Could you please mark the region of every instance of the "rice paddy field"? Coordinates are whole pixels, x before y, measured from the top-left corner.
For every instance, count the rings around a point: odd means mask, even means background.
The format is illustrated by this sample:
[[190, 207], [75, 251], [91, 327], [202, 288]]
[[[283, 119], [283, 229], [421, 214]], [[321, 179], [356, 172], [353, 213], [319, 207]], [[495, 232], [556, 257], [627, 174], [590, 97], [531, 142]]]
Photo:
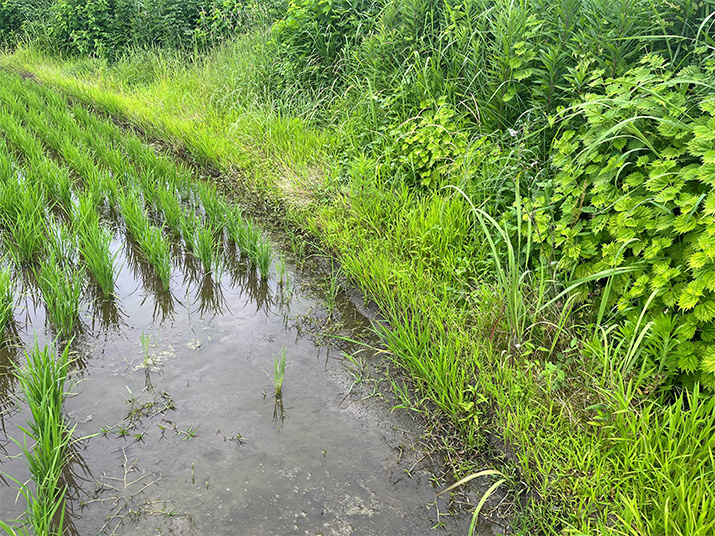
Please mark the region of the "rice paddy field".
[[[0, 525], [8, 534], [137, 534], [274, 534], [432, 534], [431, 527], [441, 524], [449, 534], [467, 534], [471, 517], [451, 513], [448, 497], [435, 498], [434, 472], [440, 468], [419, 447], [420, 430], [410, 418], [389, 408], [361, 373], [361, 347], [341, 339], [317, 343], [309, 326], [339, 319], [342, 332], [360, 335], [370, 323], [341, 293], [334, 274], [330, 274], [326, 302], [309, 285], [314, 276], [299, 268], [231, 199], [200, 178], [196, 169], [169, 156], [140, 137], [31, 80], [0, 71], [0, 474]], [[480, 522], [483, 534], [499, 533], [499, 525]]]

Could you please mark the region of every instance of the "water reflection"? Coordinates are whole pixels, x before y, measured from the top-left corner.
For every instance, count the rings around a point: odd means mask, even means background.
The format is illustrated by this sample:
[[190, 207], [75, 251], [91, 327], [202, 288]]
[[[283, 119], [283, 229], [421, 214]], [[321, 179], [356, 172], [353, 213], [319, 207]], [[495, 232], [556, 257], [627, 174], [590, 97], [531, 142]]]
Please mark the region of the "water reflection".
[[127, 263], [135, 278], [141, 282], [143, 288], [146, 292], [142, 301], [142, 306], [150, 296], [154, 299], [153, 308], [153, 322], [165, 323], [168, 320], [173, 320], [175, 312], [175, 299], [170, 290], [165, 289], [163, 283], [156, 273], [153, 267], [146, 261], [142, 252], [138, 244], [128, 232], [126, 235], [126, 246], [125, 250]]
[[94, 284], [90, 284], [86, 292], [89, 303], [90, 311], [90, 329], [93, 331], [119, 331], [122, 322], [127, 316], [120, 307], [120, 303], [115, 296], [105, 296], [100, 287]]

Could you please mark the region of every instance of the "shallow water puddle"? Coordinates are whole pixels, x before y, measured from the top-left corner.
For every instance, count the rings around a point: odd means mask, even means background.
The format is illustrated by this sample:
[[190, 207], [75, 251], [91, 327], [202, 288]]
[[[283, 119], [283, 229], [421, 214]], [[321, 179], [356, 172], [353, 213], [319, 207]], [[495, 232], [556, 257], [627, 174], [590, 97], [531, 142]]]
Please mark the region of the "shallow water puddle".
[[[175, 267], [170, 293], [163, 292], [152, 271], [132, 254], [132, 247], [114, 243], [122, 267], [115, 302], [97, 301], [83, 313], [83, 332], [74, 345], [73, 379], [78, 381], [65, 405], [70, 419], [77, 423], [74, 437], [88, 437], [77, 443], [65, 479], [69, 486], [68, 517], [70, 534], [265, 535], [299, 534], [320, 535], [374, 535], [467, 534], [469, 516], [441, 517], [446, 529], [432, 530], [437, 518], [428, 464], [415, 446], [419, 431], [408, 417], [394, 413], [377, 397], [364, 400], [350, 389], [355, 380], [339, 352], [316, 346], [300, 329], [300, 319], [321, 307], [305, 293], [295, 292], [289, 300], [273, 278], [263, 282], [238, 261], [215, 282], [190, 263]], [[11, 377], [0, 375], [2, 420], [0, 434], [0, 471], [22, 482], [29, 477], [22, 458], [11, 458], [20, 451], [7, 437], [20, 437], [17, 428], [26, 418], [8, 395], [14, 388]], [[25, 499], [16, 499], [18, 486], [6, 478], [0, 486], [0, 511], [5, 520], [21, 514]], [[25, 298], [26, 326], [20, 337], [30, 347], [36, 333], [43, 340], [44, 311]], [[286, 362], [281, 409], [276, 403], [273, 386], [274, 359], [285, 350]], [[343, 310], [342, 318], [369, 324], [354, 310]], [[290, 286], [299, 289], [302, 277], [289, 269]], [[0, 365], [18, 357], [10, 350], [4, 351]]]

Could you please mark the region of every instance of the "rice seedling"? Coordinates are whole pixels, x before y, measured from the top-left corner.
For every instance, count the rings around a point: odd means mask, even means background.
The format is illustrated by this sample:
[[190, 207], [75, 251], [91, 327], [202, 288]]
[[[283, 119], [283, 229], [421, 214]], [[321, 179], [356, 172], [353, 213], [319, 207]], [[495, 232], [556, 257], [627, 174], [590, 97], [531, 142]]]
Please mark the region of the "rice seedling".
[[138, 242], [140, 237], [145, 233], [150, 224], [146, 214], [143, 209], [143, 204], [138, 195], [133, 190], [120, 193], [118, 200], [121, 213], [127, 228]]
[[44, 249], [46, 228], [46, 217], [44, 203], [34, 195], [25, 192], [19, 196], [20, 203], [14, 220], [9, 219], [5, 216], [4, 226], [9, 230], [6, 241], [6, 248], [15, 255], [18, 264], [32, 264]]
[[102, 291], [105, 297], [109, 297], [113, 295], [115, 284], [115, 263], [118, 253], [112, 253], [110, 249], [110, 245], [112, 238], [111, 232], [107, 229], [99, 226], [84, 226], [79, 229], [78, 235], [80, 252], [87, 268]]
[[192, 211], [181, 215], [181, 233], [186, 249], [195, 253], [196, 247], [197, 233], [201, 223], [195, 213]]
[[[67, 462], [68, 448], [72, 441], [73, 428], [69, 428], [62, 415], [63, 405], [68, 393], [66, 382], [70, 362], [68, 344], [59, 357], [55, 358], [53, 349], [46, 346], [42, 349], [36, 344], [26, 356], [25, 369], [15, 365], [15, 371], [20, 389], [21, 399], [29, 406], [31, 418], [27, 418], [27, 426], [20, 428], [35, 445], [30, 449], [27, 445], [27, 439], [23, 442], [13, 439], [23, 452], [35, 486], [34, 490], [27, 484], [13, 479], [20, 487], [20, 492], [27, 500], [27, 510], [22, 519], [24, 527], [30, 527], [33, 534], [45, 536], [62, 536], [64, 529], [64, 521], [66, 485], [62, 484], [62, 473]], [[15, 534], [15, 530], [6, 524], [0, 526], [10, 534]], [[21, 534], [25, 529], [18, 529]]]
[[216, 238], [216, 232], [210, 224], [198, 230], [195, 239], [195, 253], [201, 262], [205, 273], [208, 274], [212, 273], [220, 268], [220, 255], [219, 244]]
[[269, 274], [270, 267], [273, 259], [273, 252], [270, 244], [262, 240], [256, 246], [254, 260], [262, 279], [267, 279]]
[[201, 200], [202, 206], [205, 216], [207, 225], [211, 226], [218, 231], [223, 231], [226, 225], [226, 218], [229, 211], [227, 205], [214, 189], [202, 184], [198, 189], [198, 194]]
[[246, 227], [247, 225], [243, 217], [242, 211], [239, 207], [235, 206], [230, 209], [226, 216], [226, 228], [229, 241], [237, 246], [240, 251], [246, 252], [248, 249], [247, 239], [248, 235]]
[[272, 378], [274, 387], [274, 394], [276, 399], [281, 399], [283, 392], [283, 384], [286, 365], [286, 351], [284, 347], [279, 355], [274, 358], [274, 369]]
[[143, 364], [145, 368], [149, 366], [150, 353], [150, 346], [151, 336], [142, 332], [140, 339], [141, 344], [142, 348]]
[[167, 226], [175, 236], [180, 237], [181, 235], [182, 223], [182, 214], [183, 214], [180, 202], [175, 194], [172, 190], [164, 188], [159, 191], [157, 199], [158, 207], [161, 211]]
[[68, 340], [71, 336], [79, 317], [83, 286], [83, 281], [80, 273], [73, 266], [63, 266], [61, 260], [56, 258], [54, 252], [50, 252], [49, 256], [41, 261], [39, 269], [35, 269], [35, 277], [43, 298], [49, 321], [61, 340]]
[[282, 286], [289, 281], [287, 275], [285, 257], [281, 254], [278, 258], [276, 262], [276, 273], [279, 285]]
[[165, 290], [169, 289], [172, 271], [172, 264], [169, 246], [160, 229], [153, 226], [149, 226], [137, 237], [137, 241], [146, 259], [154, 268]]

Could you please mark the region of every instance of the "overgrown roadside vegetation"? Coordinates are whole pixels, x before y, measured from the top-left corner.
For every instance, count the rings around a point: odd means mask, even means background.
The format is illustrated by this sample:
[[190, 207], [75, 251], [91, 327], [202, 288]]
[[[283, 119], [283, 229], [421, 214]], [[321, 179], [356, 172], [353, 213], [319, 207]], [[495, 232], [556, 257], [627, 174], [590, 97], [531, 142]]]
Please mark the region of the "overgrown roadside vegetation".
[[[513, 518], [514, 532], [592, 534], [710, 534], [715, 526], [710, 489], [715, 483], [713, 451], [715, 367], [713, 325], [715, 196], [712, 192], [715, 145], [715, 8], [711, 2], [542, 2], [387, 0], [381, 2], [304, 0], [285, 5], [278, 2], [230, 4], [238, 11], [215, 11], [215, 21], [231, 21], [237, 12], [254, 14], [207, 45], [198, 39], [157, 50], [142, 49], [143, 41], [112, 38], [111, 23], [80, 47], [88, 28], [79, 28], [71, 40], [26, 21], [15, 29], [35, 44], [2, 58], [2, 63], [189, 152], [199, 163], [218, 168], [286, 209], [286, 221], [316, 237], [340, 261], [343, 272], [378, 305], [391, 326], [383, 334], [386, 345], [415, 381], [410, 392], [402, 391], [402, 405], [420, 411], [429, 402], [457, 431], [461, 443], [448, 448], [484, 453], [511, 479], [511, 497], [522, 510]], [[54, 38], [69, 55], [59, 58], [42, 51]], [[97, 1], [109, 21], [123, 20], [119, 11]], [[468, 454], [455, 470], [473, 471]], [[205, 14], [220, 3], [205, 2], [196, 8]]]

